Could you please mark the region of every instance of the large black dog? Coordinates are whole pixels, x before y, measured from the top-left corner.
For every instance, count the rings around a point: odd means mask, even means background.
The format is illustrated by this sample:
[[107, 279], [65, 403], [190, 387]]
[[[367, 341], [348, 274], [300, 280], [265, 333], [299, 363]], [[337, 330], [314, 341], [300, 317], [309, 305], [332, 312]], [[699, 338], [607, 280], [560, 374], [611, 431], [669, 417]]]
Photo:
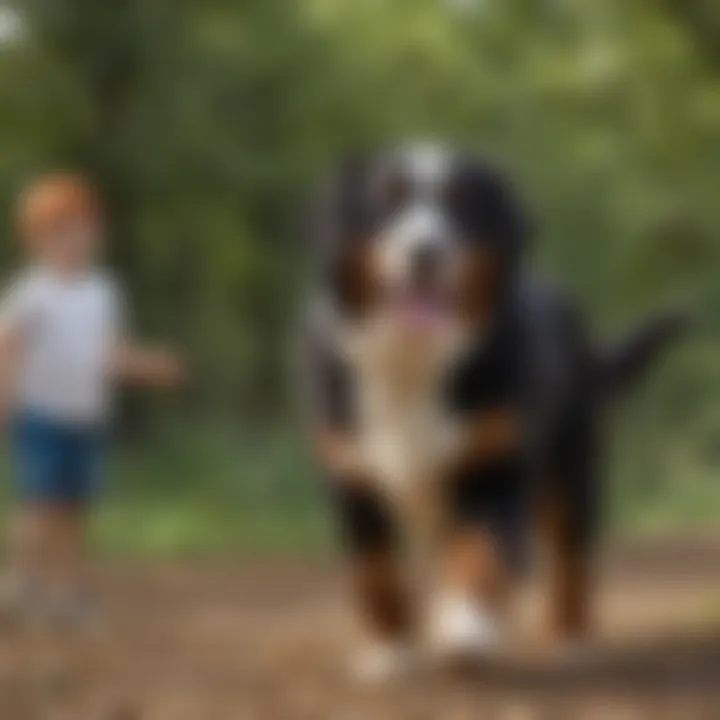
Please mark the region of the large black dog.
[[[551, 557], [553, 622], [559, 637], [576, 640], [588, 632], [592, 557], [600, 507], [598, 460], [602, 420], [607, 402], [633, 381], [680, 331], [679, 318], [668, 315], [650, 319], [613, 350], [596, 347], [574, 305], [560, 291], [527, 277], [522, 262], [528, 232], [523, 211], [509, 182], [490, 164], [440, 147], [400, 147], [344, 163], [324, 188], [317, 208], [312, 241], [320, 253], [321, 277], [311, 305], [308, 336], [318, 452], [339, 512], [351, 558], [356, 592], [369, 641], [357, 667], [361, 673], [382, 674], [398, 669], [407, 657], [407, 640], [418, 640], [420, 627], [434, 648], [449, 653], [485, 650], [499, 638], [501, 609], [516, 573], [526, 560], [529, 531], [542, 526]], [[425, 598], [408, 588], [403, 551], [409, 538], [422, 536], [433, 552], [436, 590]]]

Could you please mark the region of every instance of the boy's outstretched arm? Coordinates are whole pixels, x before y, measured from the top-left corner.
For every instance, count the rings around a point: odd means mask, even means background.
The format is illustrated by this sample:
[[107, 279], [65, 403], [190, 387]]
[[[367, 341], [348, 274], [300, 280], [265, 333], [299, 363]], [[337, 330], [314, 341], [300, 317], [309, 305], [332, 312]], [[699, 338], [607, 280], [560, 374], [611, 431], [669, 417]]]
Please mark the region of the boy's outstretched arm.
[[113, 349], [111, 359], [111, 368], [114, 375], [117, 379], [162, 388], [172, 388], [180, 386], [186, 382], [187, 374], [183, 362], [173, 353], [164, 349], [141, 346], [126, 338], [118, 342]]

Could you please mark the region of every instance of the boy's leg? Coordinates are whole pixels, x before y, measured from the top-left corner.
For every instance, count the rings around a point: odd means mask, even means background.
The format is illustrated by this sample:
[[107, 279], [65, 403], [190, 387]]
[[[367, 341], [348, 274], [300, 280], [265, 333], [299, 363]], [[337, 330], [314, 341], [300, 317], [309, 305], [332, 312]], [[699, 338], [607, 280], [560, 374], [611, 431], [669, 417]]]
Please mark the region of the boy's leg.
[[53, 509], [52, 525], [53, 531], [53, 546], [48, 576], [49, 589], [54, 599], [62, 603], [72, 603], [84, 596], [88, 588], [87, 567], [87, 520], [88, 512], [86, 504], [58, 504]]
[[55, 544], [51, 577], [51, 591], [58, 610], [75, 616], [84, 609], [89, 590], [88, 549], [88, 524], [91, 506], [98, 488], [102, 467], [102, 441], [98, 432], [88, 429], [69, 433], [64, 446], [62, 474], [54, 510]]
[[82, 606], [87, 589], [86, 566], [86, 527], [89, 506], [96, 491], [102, 463], [102, 445], [99, 432], [92, 430], [78, 430], [44, 418], [26, 417], [17, 422], [13, 436], [13, 455], [20, 499], [22, 504], [13, 527], [10, 546], [10, 577], [8, 586], [35, 586], [39, 610], [67, 615], [65, 608], [76, 614], [72, 606]]
[[3, 598], [9, 606], [20, 602], [16, 609], [21, 611], [26, 609], [21, 603], [27, 603], [32, 595], [36, 599], [46, 579], [48, 565], [52, 562], [50, 557], [54, 542], [55, 527], [52, 494], [59, 463], [59, 447], [56, 435], [48, 424], [31, 417], [23, 417], [15, 421], [11, 438], [11, 453], [19, 503], [11, 521], [8, 542], [7, 575], [3, 584]]
[[38, 593], [46, 577], [49, 560], [49, 552], [53, 545], [53, 517], [50, 509], [43, 503], [23, 503], [21, 508], [15, 511], [10, 523], [6, 569], [0, 589], [0, 603], [6, 611], [20, 612], [29, 611], [38, 598]]

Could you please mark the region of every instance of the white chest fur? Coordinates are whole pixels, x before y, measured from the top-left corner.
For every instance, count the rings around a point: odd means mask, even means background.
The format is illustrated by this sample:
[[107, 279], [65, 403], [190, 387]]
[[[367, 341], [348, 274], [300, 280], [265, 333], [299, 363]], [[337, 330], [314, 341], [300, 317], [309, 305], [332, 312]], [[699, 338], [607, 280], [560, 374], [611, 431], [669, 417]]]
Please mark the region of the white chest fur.
[[436, 480], [455, 434], [454, 422], [447, 412], [443, 398], [447, 373], [462, 347], [461, 337], [449, 327], [445, 333], [427, 340], [413, 342], [385, 328], [375, 328], [353, 338], [352, 357], [357, 379], [355, 405], [361, 449], [381, 488], [399, 499]]
[[357, 401], [360, 421], [360, 441], [363, 452], [370, 462], [380, 483], [393, 493], [401, 493], [420, 483], [431, 482], [438, 468], [441, 452], [439, 440], [449, 422], [445, 417], [435, 387], [429, 382], [423, 387], [396, 387], [384, 377], [366, 376], [361, 379]]

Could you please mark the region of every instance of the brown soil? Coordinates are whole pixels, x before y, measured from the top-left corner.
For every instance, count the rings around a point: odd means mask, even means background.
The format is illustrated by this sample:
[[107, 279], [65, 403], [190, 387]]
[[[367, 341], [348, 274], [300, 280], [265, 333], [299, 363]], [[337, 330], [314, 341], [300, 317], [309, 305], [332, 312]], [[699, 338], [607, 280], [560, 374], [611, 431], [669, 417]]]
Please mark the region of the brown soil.
[[308, 564], [244, 562], [212, 566], [112, 567], [100, 571], [100, 617], [96, 628], [80, 637], [66, 637], [43, 630], [5, 626], [0, 637], [0, 720], [478, 720], [632, 720], [720, 720], [720, 547], [665, 544], [648, 549], [623, 549], [610, 553], [599, 579], [598, 638], [594, 647], [573, 661], [553, 659], [542, 641], [542, 594], [538, 582], [525, 593], [515, 624], [518, 638], [505, 658], [459, 672], [424, 672], [393, 687], [361, 688], [348, 681], [344, 663], [349, 639], [338, 568]]

